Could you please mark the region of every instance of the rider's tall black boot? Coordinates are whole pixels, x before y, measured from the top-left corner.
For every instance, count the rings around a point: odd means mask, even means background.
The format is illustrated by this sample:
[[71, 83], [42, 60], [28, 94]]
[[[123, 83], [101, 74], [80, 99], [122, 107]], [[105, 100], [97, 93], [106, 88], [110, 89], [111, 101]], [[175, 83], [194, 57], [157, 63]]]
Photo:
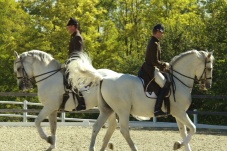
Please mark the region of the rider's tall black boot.
[[154, 116], [156, 117], [160, 117], [165, 116], [168, 114], [166, 113], [161, 110], [161, 109], [164, 98], [165, 97], [166, 97], [169, 91], [169, 87], [170, 83], [168, 82], [166, 82], [163, 88], [162, 87], [157, 98], [157, 100], [155, 105], [155, 109]]
[[78, 106], [76, 107], [76, 111], [86, 110], [86, 107], [84, 97], [82, 97], [82, 93], [80, 91], [78, 96], [77, 94], [76, 97], [78, 102]]

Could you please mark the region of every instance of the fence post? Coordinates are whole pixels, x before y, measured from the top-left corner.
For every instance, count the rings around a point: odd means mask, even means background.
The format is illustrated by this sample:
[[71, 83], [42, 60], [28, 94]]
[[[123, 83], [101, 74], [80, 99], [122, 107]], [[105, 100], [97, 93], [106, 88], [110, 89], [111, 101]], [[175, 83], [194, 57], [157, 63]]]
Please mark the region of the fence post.
[[89, 120], [85, 120], [87, 119], [83, 120], [82, 124], [84, 128], [85, 127], [88, 127], [90, 124]]
[[[27, 122], [27, 112], [23, 112], [23, 122]], [[23, 106], [24, 110], [27, 110], [27, 101], [26, 99], [23, 103]]]
[[155, 117], [153, 117], [153, 123], [156, 123], [157, 122], [157, 118]]
[[62, 112], [61, 115], [61, 122], [65, 122], [65, 112]]
[[[194, 124], [197, 125], [198, 123], [198, 114], [193, 114], [193, 116]], [[192, 110], [196, 112], [198, 110], [196, 109]]]

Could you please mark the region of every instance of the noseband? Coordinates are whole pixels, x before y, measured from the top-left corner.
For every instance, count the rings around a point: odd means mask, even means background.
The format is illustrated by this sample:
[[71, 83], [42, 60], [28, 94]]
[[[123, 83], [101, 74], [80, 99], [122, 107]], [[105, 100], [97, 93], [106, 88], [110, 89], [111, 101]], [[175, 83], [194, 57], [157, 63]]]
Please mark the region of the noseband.
[[[22, 59], [20, 57], [20, 60], [16, 62], [15, 61], [15, 65], [17, 63], [21, 63], [22, 67], [22, 77], [17, 77], [17, 79], [22, 79], [23, 84], [25, 85], [29, 83], [29, 82], [33, 84], [35, 84], [44, 80], [52, 76], [61, 70], [62, 68], [50, 71], [36, 76], [34, 76], [30, 78], [29, 77], [24, 67]], [[35, 80], [35, 78], [48, 74], [51, 73], [53, 73], [48, 76], [38, 81]]]

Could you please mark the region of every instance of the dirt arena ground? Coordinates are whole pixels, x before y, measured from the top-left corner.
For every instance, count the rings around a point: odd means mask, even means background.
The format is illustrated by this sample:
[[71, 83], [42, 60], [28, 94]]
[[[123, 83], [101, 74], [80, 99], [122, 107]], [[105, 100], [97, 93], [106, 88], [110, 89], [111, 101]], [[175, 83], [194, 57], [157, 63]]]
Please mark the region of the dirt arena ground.
[[[49, 147], [47, 143], [39, 137], [35, 127], [10, 127], [0, 126], [0, 151], [43, 151]], [[176, 129], [156, 129], [152, 128], [146, 129], [136, 129], [134, 128], [130, 130], [131, 136], [140, 151], [171, 151], [173, 146], [174, 142], [181, 140], [179, 133]], [[89, 144], [92, 130], [91, 126], [87, 128], [77, 126], [73, 127], [59, 126], [57, 132], [57, 148], [52, 151], [88, 151]], [[198, 130], [196, 135], [192, 139], [190, 144], [193, 151], [227, 151], [227, 131], [202, 130]], [[111, 141], [114, 146], [114, 151], [131, 151], [127, 144], [120, 132], [118, 128], [112, 137]], [[96, 145], [96, 149], [97, 151], [101, 148], [102, 139], [106, 131], [106, 128], [103, 128], [100, 132], [97, 138]], [[45, 131], [49, 133], [49, 127], [44, 127]], [[182, 151], [185, 149], [181, 149], [178, 151]], [[109, 151], [111, 149], [106, 149]]]

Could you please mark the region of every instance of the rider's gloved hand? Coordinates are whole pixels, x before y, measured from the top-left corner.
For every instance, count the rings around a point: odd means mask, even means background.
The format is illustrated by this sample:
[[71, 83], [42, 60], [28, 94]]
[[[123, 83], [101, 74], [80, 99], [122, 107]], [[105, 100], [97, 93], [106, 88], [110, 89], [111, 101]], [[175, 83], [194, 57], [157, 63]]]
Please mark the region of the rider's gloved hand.
[[169, 72], [170, 68], [170, 66], [168, 62], [165, 62], [165, 65], [164, 72]]

